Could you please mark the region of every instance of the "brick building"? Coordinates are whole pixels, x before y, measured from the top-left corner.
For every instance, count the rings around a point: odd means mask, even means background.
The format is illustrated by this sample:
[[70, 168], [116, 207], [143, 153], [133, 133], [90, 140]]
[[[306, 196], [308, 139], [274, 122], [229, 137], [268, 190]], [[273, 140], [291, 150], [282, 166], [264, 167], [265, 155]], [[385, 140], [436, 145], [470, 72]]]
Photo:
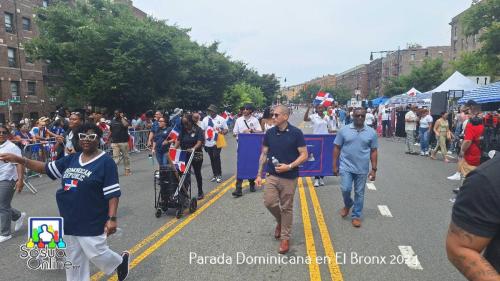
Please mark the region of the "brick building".
[[343, 72], [336, 75], [336, 83], [337, 87], [341, 87], [346, 89], [352, 92], [353, 96], [358, 89], [360, 92], [360, 98], [366, 98], [369, 94], [369, 78], [368, 80], [369, 72], [369, 66], [366, 64], [362, 64]]
[[[455, 60], [459, 58], [462, 53], [475, 51], [481, 48], [479, 40], [481, 33], [469, 36], [465, 36], [463, 32], [462, 23], [463, 16], [467, 11], [467, 10], [452, 18], [450, 23], [451, 29], [451, 60]], [[488, 0], [484, 0], [475, 5], [480, 5], [484, 1]]]
[[39, 35], [37, 26], [33, 24], [35, 17], [34, 8], [49, 4], [44, 0], [0, 0], [0, 15], [3, 17], [0, 23], [0, 121], [2, 124], [7, 120], [11, 120], [18, 121], [24, 117], [37, 118], [47, 111], [53, 110], [54, 106], [54, 101], [47, 97], [44, 90], [43, 73], [42, 74], [43, 67], [42, 63], [38, 61], [33, 61], [27, 56], [22, 44]]
[[[55, 99], [48, 96], [46, 88], [49, 74], [45, 65], [40, 61], [33, 61], [27, 56], [23, 47], [24, 43], [39, 35], [38, 27], [34, 24], [36, 16], [34, 9], [40, 7], [46, 7], [51, 4], [49, 0], [0, 0], [0, 118], [0, 124], [9, 120], [18, 121], [24, 118], [36, 119], [54, 111], [56, 103]], [[130, 5], [135, 15], [140, 18], [148, 17], [145, 13], [132, 6], [132, 0], [115, 0]]]

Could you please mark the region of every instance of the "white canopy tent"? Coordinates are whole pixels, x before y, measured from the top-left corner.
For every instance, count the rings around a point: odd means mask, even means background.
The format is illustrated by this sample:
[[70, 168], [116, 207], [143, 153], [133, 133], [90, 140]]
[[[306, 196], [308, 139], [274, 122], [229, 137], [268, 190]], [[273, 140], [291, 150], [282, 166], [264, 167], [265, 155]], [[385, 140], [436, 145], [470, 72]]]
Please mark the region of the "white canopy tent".
[[426, 93], [447, 92], [451, 90], [463, 90], [464, 92], [468, 92], [478, 87], [478, 85], [476, 84], [468, 78], [461, 74], [461, 73], [457, 71], [452, 75], [445, 81], [439, 86], [433, 90], [430, 91]]

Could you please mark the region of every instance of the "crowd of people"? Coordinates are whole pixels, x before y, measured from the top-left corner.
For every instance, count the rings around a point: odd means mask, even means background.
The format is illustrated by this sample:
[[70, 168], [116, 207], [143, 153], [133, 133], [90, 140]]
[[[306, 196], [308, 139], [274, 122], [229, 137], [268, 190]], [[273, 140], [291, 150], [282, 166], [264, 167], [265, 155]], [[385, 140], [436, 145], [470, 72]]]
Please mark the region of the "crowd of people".
[[[116, 232], [118, 203], [121, 193], [118, 181], [118, 165], [123, 162], [125, 177], [133, 174], [129, 154], [137, 148], [134, 141], [138, 132], [145, 133], [144, 142], [157, 160], [159, 169], [171, 163], [168, 155], [171, 148], [185, 150], [193, 159], [190, 168], [194, 173], [197, 183], [198, 199], [204, 199], [202, 167], [205, 150], [210, 160], [212, 173], [210, 182], [222, 183], [221, 151], [226, 147], [225, 136], [230, 133], [238, 140], [240, 134], [265, 134], [257, 175], [249, 181], [250, 193], [263, 183], [262, 172], [265, 166], [268, 174], [264, 191], [264, 204], [277, 221], [274, 237], [280, 240], [279, 252], [283, 254], [289, 252], [293, 212], [293, 201], [298, 175], [298, 167], [308, 159], [307, 149], [302, 131], [288, 122], [292, 109], [282, 105], [258, 111], [252, 104], [245, 104], [236, 115], [223, 111], [211, 104], [203, 111], [187, 111], [177, 108], [170, 113], [148, 111], [142, 114], [131, 115], [130, 120], [122, 110], [115, 110], [112, 116], [104, 116], [101, 112], [87, 113], [60, 109], [52, 119], [43, 117], [35, 121], [23, 120], [18, 124], [0, 125], [0, 243], [12, 238], [11, 222], [15, 223], [14, 231], [20, 230], [26, 214], [13, 208], [11, 204], [14, 192], [22, 190], [25, 168], [61, 181], [62, 188], [56, 194], [60, 214], [64, 218], [70, 258], [84, 265], [67, 270], [67, 280], [80, 280], [90, 276], [89, 261], [108, 274], [117, 271], [119, 280], [124, 280], [128, 274], [129, 253], [125, 251], [120, 255], [110, 250], [106, 243], [106, 237]], [[302, 120], [312, 123], [312, 134], [336, 134], [333, 155], [333, 174], [339, 176], [344, 206], [339, 212], [343, 218], [351, 212], [352, 227], [361, 228], [366, 181], [376, 179], [377, 165], [378, 135], [389, 136], [392, 132], [389, 112], [372, 109], [316, 105], [312, 113], [309, 105]], [[427, 109], [410, 106], [404, 116], [407, 154], [427, 156], [435, 160], [439, 149], [445, 162], [451, 157], [448, 148], [458, 154], [457, 173], [449, 177], [450, 180], [463, 179], [481, 164], [484, 150], [481, 141], [485, 135], [498, 136], [498, 115], [483, 115], [479, 105], [470, 100], [452, 119], [445, 111], [435, 121]], [[66, 183], [76, 171], [80, 176], [75, 187], [85, 193], [76, 193]], [[241, 197], [243, 179], [237, 177], [233, 197]], [[429, 135], [435, 135], [437, 144], [433, 150], [429, 148]], [[314, 179], [314, 187], [325, 185], [324, 177], [319, 176]], [[77, 209], [93, 206], [93, 212], [82, 213]], [[454, 223], [466, 226], [457, 214]], [[419, 138], [420, 153], [414, 148]], [[81, 224], [93, 226], [83, 229]], [[99, 197], [98, 202], [88, 200]], [[69, 168], [73, 173], [65, 173]]]

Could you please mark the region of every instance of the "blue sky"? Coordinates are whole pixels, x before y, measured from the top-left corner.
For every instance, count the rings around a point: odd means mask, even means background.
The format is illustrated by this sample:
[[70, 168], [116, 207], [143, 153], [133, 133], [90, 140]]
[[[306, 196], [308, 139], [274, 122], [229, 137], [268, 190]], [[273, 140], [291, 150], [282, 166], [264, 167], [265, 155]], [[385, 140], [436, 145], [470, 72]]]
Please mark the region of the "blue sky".
[[418, 43], [425, 46], [450, 45], [450, 22], [451, 18], [468, 8], [472, 0], [316, 0], [145, 0], [134, 0], [134, 5], [153, 16], [184, 28], [192, 28], [190, 34], [194, 40], [205, 45], [218, 40], [222, 50], [235, 59], [244, 61], [261, 73], [274, 73], [278, 76], [287, 78], [286, 86], [300, 83], [322, 75], [339, 73], [357, 65], [369, 62], [370, 51], [389, 50], [406, 47], [407, 43]]

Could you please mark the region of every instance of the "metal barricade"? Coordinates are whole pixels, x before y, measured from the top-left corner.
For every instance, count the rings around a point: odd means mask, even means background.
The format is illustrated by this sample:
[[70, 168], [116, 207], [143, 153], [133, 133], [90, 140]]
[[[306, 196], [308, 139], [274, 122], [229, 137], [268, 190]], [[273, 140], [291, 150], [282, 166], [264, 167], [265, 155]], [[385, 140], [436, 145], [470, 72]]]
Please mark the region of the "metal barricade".
[[[43, 141], [36, 143], [25, 145], [22, 152], [23, 156], [29, 159], [44, 162], [48, 162], [55, 159], [56, 155], [56, 140], [50, 140], [48, 141]], [[25, 176], [24, 183], [27, 188], [33, 193], [37, 193], [37, 189], [30, 183], [29, 179], [35, 177], [40, 177], [42, 175], [25, 167]]]

